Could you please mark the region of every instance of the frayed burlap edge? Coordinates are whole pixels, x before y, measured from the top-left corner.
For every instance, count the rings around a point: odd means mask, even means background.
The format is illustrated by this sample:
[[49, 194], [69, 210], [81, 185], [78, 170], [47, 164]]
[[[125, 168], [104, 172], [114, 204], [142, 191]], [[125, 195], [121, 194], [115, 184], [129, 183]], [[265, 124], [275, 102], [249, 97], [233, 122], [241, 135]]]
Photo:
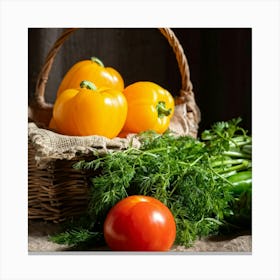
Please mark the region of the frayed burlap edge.
[[140, 141], [132, 134], [127, 136], [127, 138], [121, 138], [117, 137], [112, 139], [100, 136], [84, 136], [82, 137], [62, 135], [46, 129], [40, 128], [34, 123], [30, 122], [28, 125], [28, 134], [29, 144], [33, 145], [34, 149], [36, 150], [35, 159], [37, 166], [42, 168], [47, 166], [49, 162], [57, 159], [64, 160], [62, 159], [68, 160], [85, 155], [94, 154], [98, 155], [105, 154], [111, 151], [118, 150], [124, 150], [130, 147], [140, 148]]

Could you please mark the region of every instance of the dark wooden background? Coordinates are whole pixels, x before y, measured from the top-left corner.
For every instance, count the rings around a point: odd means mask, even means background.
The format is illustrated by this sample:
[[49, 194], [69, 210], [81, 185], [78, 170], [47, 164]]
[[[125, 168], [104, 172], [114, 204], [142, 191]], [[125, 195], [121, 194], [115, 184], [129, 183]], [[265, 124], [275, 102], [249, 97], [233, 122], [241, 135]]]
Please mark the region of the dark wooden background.
[[[251, 133], [252, 109], [252, 30], [248, 28], [172, 28], [184, 49], [189, 63], [196, 101], [202, 113], [202, 120], [200, 124], [200, 131], [210, 126], [213, 122], [232, 119], [240, 116], [243, 120], [243, 126]], [[155, 82], [169, 90], [175, 96], [181, 87], [181, 80], [175, 57], [167, 41], [156, 28], [88, 28], [75, 31], [64, 44], [55, 59], [48, 81], [45, 95], [48, 102], [54, 103], [57, 88], [66, 71], [76, 62], [95, 56], [100, 58], [106, 66], [114, 67], [120, 72], [124, 79], [126, 85], [141, 80], [149, 80]], [[33, 97], [37, 77], [49, 50], [64, 28], [29, 28], [28, 33], [28, 97], [29, 103]]]

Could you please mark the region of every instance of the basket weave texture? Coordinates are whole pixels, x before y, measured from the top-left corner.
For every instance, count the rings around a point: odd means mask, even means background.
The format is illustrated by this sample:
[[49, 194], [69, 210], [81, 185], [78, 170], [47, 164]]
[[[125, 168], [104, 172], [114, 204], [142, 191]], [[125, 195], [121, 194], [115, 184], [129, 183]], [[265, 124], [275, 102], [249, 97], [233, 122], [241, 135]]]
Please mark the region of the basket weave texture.
[[[48, 78], [55, 57], [61, 47], [66, 40], [76, 29], [72, 28], [66, 30], [62, 34], [56, 41], [48, 54], [44, 64], [38, 76], [34, 97], [28, 109], [28, 200], [28, 219], [39, 219], [56, 222], [61, 222], [73, 216], [81, 214], [86, 211], [88, 198], [88, 178], [91, 174], [84, 171], [76, 170], [72, 167], [74, 163], [82, 159], [88, 159], [93, 158], [95, 154], [101, 155], [108, 152], [116, 150], [124, 150], [130, 146], [139, 147], [140, 143], [134, 135], [128, 135], [127, 138], [119, 138], [109, 139], [99, 136], [93, 136], [77, 137], [58, 134], [46, 128], [51, 118], [53, 106], [45, 101], [45, 91]], [[190, 80], [190, 75], [188, 62], [183, 49], [173, 31], [168, 28], [158, 28], [174, 51], [180, 72], [181, 78], [181, 89], [178, 97], [175, 97], [175, 111], [170, 123], [169, 129], [179, 135], [189, 135], [195, 137], [197, 136], [198, 126], [200, 119], [200, 111], [195, 101], [192, 84]]]

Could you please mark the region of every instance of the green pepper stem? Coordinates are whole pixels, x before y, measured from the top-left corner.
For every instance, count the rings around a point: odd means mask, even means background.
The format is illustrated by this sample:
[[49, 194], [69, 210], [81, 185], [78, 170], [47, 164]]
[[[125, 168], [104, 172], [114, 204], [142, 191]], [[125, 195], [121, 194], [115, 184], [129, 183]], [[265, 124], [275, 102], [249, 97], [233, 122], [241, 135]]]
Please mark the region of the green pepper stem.
[[156, 107], [158, 113], [158, 117], [161, 118], [165, 116], [169, 116], [170, 115], [172, 110], [171, 108], [167, 109], [166, 107], [166, 103], [163, 101], [159, 101]]
[[97, 88], [94, 83], [86, 80], [83, 80], [80, 84], [81, 89], [82, 88], [85, 88], [95, 91], [97, 90]]
[[91, 61], [97, 63], [99, 66], [104, 67], [104, 65], [102, 61], [96, 57], [91, 57]]

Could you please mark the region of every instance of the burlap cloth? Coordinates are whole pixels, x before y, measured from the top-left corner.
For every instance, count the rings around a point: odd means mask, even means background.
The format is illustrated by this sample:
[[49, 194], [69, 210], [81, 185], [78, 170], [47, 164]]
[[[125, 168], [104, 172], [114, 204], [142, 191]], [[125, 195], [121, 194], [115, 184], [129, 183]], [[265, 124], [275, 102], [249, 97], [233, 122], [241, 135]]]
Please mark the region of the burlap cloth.
[[81, 157], [90, 153], [102, 154], [112, 150], [122, 150], [126, 149], [130, 146], [139, 147], [140, 143], [137, 138], [130, 135], [126, 138], [118, 138], [110, 139], [100, 136], [85, 136], [81, 137], [73, 136], [68, 136], [56, 133], [50, 130], [38, 127], [35, 123], [31, 122], [28, 125], [28, 135], [29, 141], [35, 149], [35, 160], [38, 167], [43, 168], [48, 165], [48, 163], [58, 159], [64, 160], [62, 159], [70, 160], [76, 157]]
[[[115, 150], [124, 150], [129, 147], [133, 147], [137, 148], [140, 147], [140, 142], [136, 135], [130, 134], [125, 138], [118, 137], [111, 139], [105, 137], [93, 135], [94, 136], [85, 136], [81, 137], [75, 136], [68, 136], [57, 133], [35, 124], [34, 122], [28, 122], [28, 137], [29, 143], [33, 145], [36, 152], [35, 157], [36, 163], [39, 168], [43, 168], [47, 166], [49, 162], [58, 159], [63, 159], [70, 160], [76, 157], [81, 157], [90, 153], [103, 154]], [[197, 127], [192, 119], [187, 118], [187, 109], [184, 103], [175, 106], [175, 111], [169, 126], [169, 130], [176, 135], [191, 135], [196, 137]], [[193, 116], [190, 113], [189, 116]]]
[[[235, 235], [221, 236], [215, 236], [201, 239], [196, 241], [192, 247], [188, 248], [182, 246], [174, 245], [170, 251], [177, 252], [210, 252], [221, 253], [225, 252], [246, 253], [252, 253], [252, 238], [250, 232], [241, 232]], [[29, 252], [33, 253], [52, 252], [56, 252], [74, 251], [71, 247], [64, 245], [60, 245], [49, 241], [48, 236], [55, 233], [59, 230], [59, 225], [45, 222], [29, 221], [29, 225], [28, 248]], [[89, 247], [86, 251], [109, 251], [108, 247]]]

